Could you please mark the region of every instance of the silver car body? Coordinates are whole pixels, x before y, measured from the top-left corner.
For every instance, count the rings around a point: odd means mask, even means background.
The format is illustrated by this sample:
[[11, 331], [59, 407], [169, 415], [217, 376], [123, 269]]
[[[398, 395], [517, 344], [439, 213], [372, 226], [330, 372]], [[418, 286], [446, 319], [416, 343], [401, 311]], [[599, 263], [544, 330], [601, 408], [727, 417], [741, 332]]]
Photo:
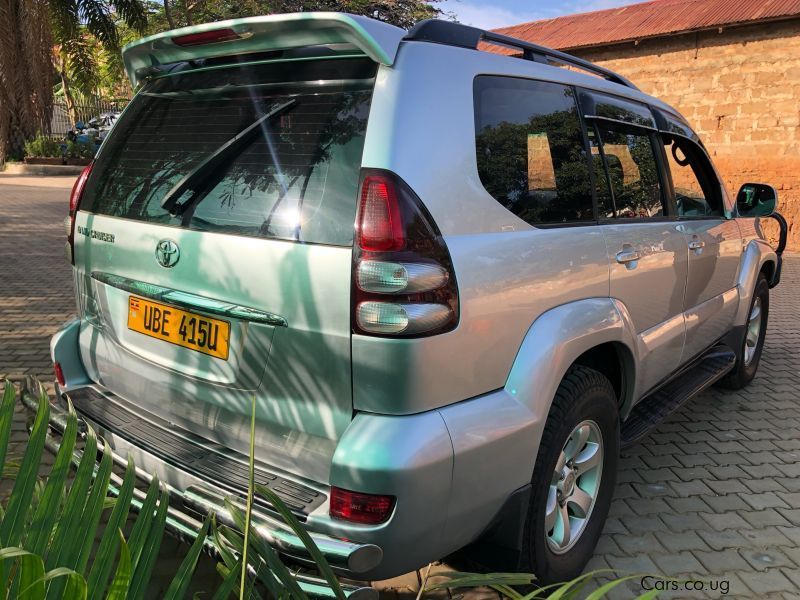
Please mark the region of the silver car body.
[[[390, 339], [354, 334], [350, 325], [351, 249], [183, 230], [78, 211], [76, 228], [112, 234], [114, 243], [76, 234], [74, 275], [79, 318], [53, 337], [52, 354], [65, 373], [64, 393], [89, 388], [151, 422], [209, 439], [235, 453], [246, 453], [249, 439], [249, 406], [253, 396], [257, 404], [256, 457], [273, 471], [325, 494], [331, 486], [398, 497], [390, 520], [374, 527], [330, 519], [325, 501], [307, 515], [306, 525], [333, 554], [342, 538], [363, 549], [340, 569], [356, 579], [373, 580], [395, 576], [446, 555], [480, 538], [516, 491], [529, 484], [543, 427], [556, 390], [567, 369], [588, 352], [600, 349], [620, 364], [620, 409], [623, 419], [640, 399], [733, 328], [744, 326], [757, 275], [775, 270], [776, 256], [753, 219], [738, 219], [726, 194], [726, 216], [707, 219], [606, 223], [573, 228], [535, 228], [509, 212], [484, 189], [476, 167], [473, 86], [476, 75], [496, 75], [562, 83], [629, 99], [676, 114], [673, 108], [634, 89], [587, 74], [471, 49], [402, 39], [406, 32], [366, 19], [334, 14], [254, 18], [250, 26], [276, 32], [274, 45], [347, 44], [379, 63], [360, 166], [389, 170], [403, 178], [424, 203], [444, 237], [457, 276], [460, 311], [458, 326], [448, 333], [415, 339]], [[130, 332], [124, 322], [129, 292], [104, 274], [269, 313], [289, 325], [232, 319], [231, 359], [221, 361]], [[85, 417], [104, 434], [119, 457], [131, 452], [145, 470], [159, 475], [179, 497], [199, 488], [213, 490], [215, 482], [186, 472], [118, 434], [102, 419]], [[148, 53], [159, 51], [162, 35], [126, 50], [126, 62], [135, 81]], [[178, 243], [182, 260], [172, 269], [157, 267], [153, 250], [165, 237]], [[635, 270], [614, 260], [626, 244], [640, 252]], [[315, 20], [328, 39], [301, 29]], [[696, 238], [706, 242], [700, 253], [687, 248]], [[265, 532], [276, 525], [264, 514]]]

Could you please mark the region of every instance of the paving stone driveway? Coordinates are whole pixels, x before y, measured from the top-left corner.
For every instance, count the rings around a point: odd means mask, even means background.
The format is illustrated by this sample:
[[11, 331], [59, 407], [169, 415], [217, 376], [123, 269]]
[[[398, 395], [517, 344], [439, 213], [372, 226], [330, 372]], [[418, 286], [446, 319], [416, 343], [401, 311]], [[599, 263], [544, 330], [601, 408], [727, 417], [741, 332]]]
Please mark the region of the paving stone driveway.
[[[728, 597], [775, 598], [800, 598], [800, 255], [785, 259], [783, 282], [772, 294], [769, 332], [758, 378], [743, 393], [711, 389], [622, 456], [619, 483], [607, 526], [590, 568], [611, 568], [623, 571], [655, 573], [673, 577], [691, 576], [714, 583], [718, 589], [704, 593], [680, 590], [674, 598], [722, 597], [719, 586], [729, 585]], [[64, 234], [63, 223], [71, 179], [0, 177], [0, 372], [16, 377], [32, 374], [51, 379], [48, 336], [74, 313], [71, 278], [63, 253]], [[384, 598], [415, 598], [421, 574], [411, 574], [379, 585]], [[614, 596], [625, 598], [643, 592], [638, 580]], [[180, 548], [172, 544], [161, 556], [180, 554]], [[159, 561], [159, 572], [170, 573], [170, 563]]]

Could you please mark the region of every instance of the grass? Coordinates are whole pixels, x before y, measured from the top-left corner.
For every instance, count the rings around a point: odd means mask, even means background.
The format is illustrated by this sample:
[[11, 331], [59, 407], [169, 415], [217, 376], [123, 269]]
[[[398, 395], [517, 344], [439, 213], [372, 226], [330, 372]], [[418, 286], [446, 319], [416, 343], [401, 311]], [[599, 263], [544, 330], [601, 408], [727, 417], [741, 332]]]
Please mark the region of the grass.
[[[50, 402], [42, 386], [38, 384], [39, 403], [24, 456], [9, 469], [8, 449], [17, 394], [13, 384], [5, 380], [0, 409], [0, 480], [14, 478], [12, 492], [0, 509], [0, 600], [100, 599], [115, 600], [142, 600], [148, 597], [148, 588], [166, 530], [170, 495], [154, 476], [127, 538], [122, 529], [129, 519], [136, 480], [136, 466], [129, 458], [116, 499], [107, 494], [112, 468], [111, 455], [90, 427], [82, 439], [78, 435], [78, 417], [69, 403], [65, 432], [49, 473], [40, 479], [50, 414]], [[308, 600], [294, 573], [252, 528], [251, 517], [253, 499], [257, 494], [267, 500], [304, 545], [330, 590], [338, 600], [347, 598], [339, 580], [307, 531], [273, 491], [254, 483], [255, 397], [251, 415], [249, 485], [244, 510], [230, 498], [225, 503], [236, 527], [218, 526], [213, 515], [208, 515], [162, 597], [168, 600], [185, 599], [204, 546], [212, 546], [219, 557], [217, 569], [222, 581], [215, 591], [206, 595], [214, 600], [270, 598]], [[437, 573], [439, 580], [424, 589], [490, 587], [511, 600], [575, 600], [590, 580], [601, 572], [592, 572], [570, 582], [523, 593], [517, 590], [534, 582], [534, 575], [511, 573]], [[630, 576], [608, 582], [585, 596], [587, 600], [598, 600], [615, 587], [638, 576]], [[653, 591], [638, 597], [644, 600], [657, 596]], [[75, 461], [77, 465], [73, 477], [69, 476]]]

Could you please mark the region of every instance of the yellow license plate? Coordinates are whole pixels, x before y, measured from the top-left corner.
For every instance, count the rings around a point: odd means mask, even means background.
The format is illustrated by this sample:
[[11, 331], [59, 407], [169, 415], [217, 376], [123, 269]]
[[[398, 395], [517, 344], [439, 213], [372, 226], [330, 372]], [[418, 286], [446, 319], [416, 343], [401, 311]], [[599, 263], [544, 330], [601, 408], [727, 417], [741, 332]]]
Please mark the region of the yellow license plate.
[[229, 351], [230, 323], [186, 311], [170, 306], [132, 296], [129, 300], [128, 328], [134, 331], [215, 357], [227, 360]]

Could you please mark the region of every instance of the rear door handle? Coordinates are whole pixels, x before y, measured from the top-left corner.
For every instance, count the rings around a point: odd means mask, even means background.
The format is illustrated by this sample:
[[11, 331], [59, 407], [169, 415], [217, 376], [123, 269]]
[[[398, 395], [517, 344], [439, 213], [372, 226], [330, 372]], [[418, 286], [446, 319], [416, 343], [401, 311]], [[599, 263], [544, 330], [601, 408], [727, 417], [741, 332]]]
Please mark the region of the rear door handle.
[[616, 254], [616, 261], [621, 264], [625, 264], [629, 269], [635, 268], [636, 262], [640, 259], [640, 255], [636, 249], [632, 248], [625, 248]]

